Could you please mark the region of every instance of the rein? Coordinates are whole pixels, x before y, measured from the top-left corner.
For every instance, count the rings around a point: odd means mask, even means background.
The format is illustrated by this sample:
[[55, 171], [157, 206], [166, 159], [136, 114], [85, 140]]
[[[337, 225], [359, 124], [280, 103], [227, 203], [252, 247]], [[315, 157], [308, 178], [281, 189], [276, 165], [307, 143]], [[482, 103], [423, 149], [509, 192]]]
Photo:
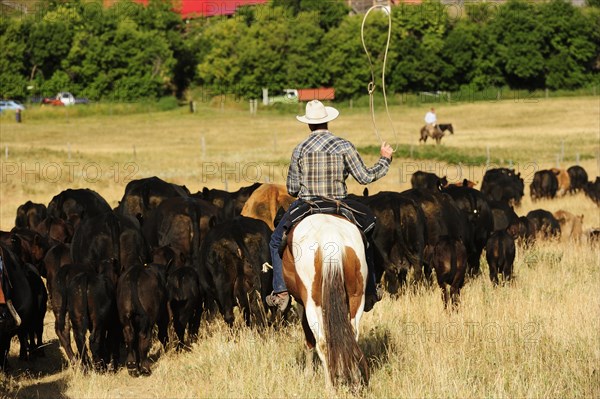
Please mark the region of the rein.
[[380, 142], [383, 143], [383, 139], [382, 139], [376, 124], [375, 117], [374, 103], [375, 81], [374, 68], [370, 53], [369, 52], [365, 43], [364, 32], [365, 23], [370, 12], [377, 8], [381, 8], [386, 11], [388, 18], [388, 31], [386, 45], [384, 55], [381, 81], [382, 79], [382, 90], [385, 108], [388, 119], [393, 132], [395, 142], [394, 153], [398, 147], [397, 133], [392, 121], [388, 106], [385, 85], [385, 74], [387, 59], [391, 38], [391, 30], [392, 26], [391, 11], [381, 5], [374, 5], [365, 13], [361, 26], [361, 42], [368, 59], [371, 77], [371, 81], [368, 83], [367, 88], [369, 95], [369, 103], [372, 122], [374, 128], [375, 134]]

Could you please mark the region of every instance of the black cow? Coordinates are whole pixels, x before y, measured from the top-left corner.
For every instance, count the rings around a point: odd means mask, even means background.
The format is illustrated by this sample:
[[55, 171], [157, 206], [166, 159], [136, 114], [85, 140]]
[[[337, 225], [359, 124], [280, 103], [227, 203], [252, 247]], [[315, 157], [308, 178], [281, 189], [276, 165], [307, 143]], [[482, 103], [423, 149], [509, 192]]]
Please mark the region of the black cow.
[[185, 348], [184, 334], [187, 326], [189, 342], [193, 342], [197, 339], [202, 311], [202, 302], [204, 298], [201, 289], [198, 273], [194, 268], [187, 266], [178, 266], [172, 265], [167, 271], [167, 281], [168, 299], [169, 307], [172, 313], [173, 325], [175, 331], [178, 338], [177, 349], [178, 351]]
[[537, 209], [529, 212], [526, 217], [531, 223], [533, 227], [534, 233], [533, 235], [537, 237], [548, 238], [560, 238], [561, 232], [560, 225], [558, 221], [551, 212], [541, 209]]
[[130, 376], [150, 375], [151, 371], [148, 356], [148, 352], [151, 346], [153, 327], [158, 325], [158, 337], [165, 349], [167, 344], [168, 313], [167, 304], [168, 295], [166, 285], [164, 265], [150, 264], [148, 265], [134, 265], [127, 269], [119, 278], [117, 286], [117, 305], [119, 317], [123, 330], [123, 337], [127, 352], [127, 368]]
[[41, 265], [44, 257], [50, 246], [48, 240], [43, 237], [39, 234], [27, 228], [15, 228], [11, 229], [10, 236], [11, 239], [10, 244], [13, 251], [19, 258], [23, 264], [30, 263], [34, 265], [37, 269], [41, 271]]
[[90, 265], [76, 264], [70, 263], [59, 268], [51, 285], [52, 289], [50, 293], [51, 305], [52, 310], [55, 317], [55, 332], [64, 351], [70, 363], [74, 363], [75, 355], [71, 346], [70, 331], [71, 329], [69, 321], [67, 320], [68, 304], [68, 289], [70, 281], [77, 275], [83, 272], [93, 272], [94, 270]]
[[73, 226], [62, 219], [51, 216], [49, 216], [36, 225], [32, 230], [47, 238], [51, 244], [64, 243], [70, 243], [74, 232]]
[[413, 189], [420, 189], [436, 191], [441, 191], [448, 183], [446, 177], [440, 177], [433, 173], [426, 172], [422, 171], [417, 171], [412, 174], [411, 180], [411, 185]]
[[125, 192], [117, 208], [117, 213], [127, 216], [138, 219], [142, 225], [149, 212], [157, 208], [163, 200], [170, 198], [179, 197], [185, 198], [191, 195], [187, 187], [167, 182], [155, 176], [147, 178], [139, 179], [130, 181], [125, 188]]
[[[115, 293], [118, 268], [118, 263], [115, 259], [100, 262], [99, 272], [90, 270], [79, 273], [72, 277], [68, 283], [66, 299], [74, 337], [80, 358], [85, 371], [91, 364], [98, 371], [105, 371], [109, 365], [116, 371], [118, 363], [120, 338], [120, 328], [116, 305], [116, 297]], [[89, 347], [92, 357], [91, 362], [86, 345], [86, 335], [89, 330]], [[65, 311], [64, 306], [60, 311]]]
[[596, 178], [595, 182], [588, 182], [584, 188], [585, 193], [596, 205], [600, 206], [600, 177], [596, 177]]
[[244, 205], [250, 196], [257, 188], [261, 186], [261, 183], [255, 183], [250, 186], [243, 187], [235, 192], [229, 192], [224, 190], [203, 188], [202, 192], [195, 193], [192, 196], [206, 200], [210, 202], [221, 210], [220, 215], [223, 220], [229, 220], [240, 215]]
[[535, 242], [536, 227], [532, 220], [528, 219], [526, 216], [518, 217], [517, 222], [512, 225], [509, 229], [509, 231], [513, 230], [514, 234], [513, 235], [520, 245], [522, 245], [526, 247], [529, 246]]
[[470, 225], [471, 241], [473, 245], [473, 250], [468, 253], [468, 263], [471, 274], [479, 274], [480, 258], [489, 236], [494, 231], [494, 220], [493, 213], [484, 195], [479, 191], [473, 188], [456, 186], [452, 186], [444, 189], [444, 193], [450, 195], [454, 200], [458, 208], [462, 211]]
[[54, 282], [59, 269], [64, 265], [73, 263], [71, 255], [70, 245], [61, 243], [52, 247], [47, 252], [42, 263], [41, 275], [46, 278], [46, 284], [49, 295], [52, 296]]
[[152, 249], [169, 245], [176, 253], [175, 263], [179, 266], [185, 264], [197, 267], [199, 263], [199, 252], [201, 243], [208, 232], [218, 221], [218, 211], [216, 207], [208, 202], [197, 198], [170, 198], [165, 200], [153, 211], [149, 213], [143, 226], [143, 235]]
[[576, 165], [568, 168], [567, 171], [570, 181], [570, 185], [569, 192], [573, 193], [584, 189], [588, 182], [588, 175], [584, 168], [580, 166]]
[[[448, 236], [453, 239], [462, 241], [465, 246], [467, 253], [469, 259], [474, 258], [475, 248], [473, 240], [473, 235], [470, 231], [471, 227], [462, 211], [458, 207], [453, 199], [448, 194], [428, 191], [411, 189], [400, 193], [405, 196], [412, 199], [421, 206], [426, 219], [426, 224], [427, 244], [424, 253], [424, 260], [425, 272], [429, 277], [431, 274], [431, 258], [433, 249], [441, 236]], [[478, 271], [473, 264], [472, 273]]]
[[265, 222], [255, 219], [241, 216], [222, 223], [210, 230], [202, 245], [199, 275], [202, 288], [206, 295], [206, 306], [210, 307], [213, 301], [217, 302], [219, 309], [225, 320], [231, 326], [234, 321], [233, 307], [237, 302], [241, 308], [247, 325], [251, 324], [252, 316], [261, 325], [264, 321], [263, 316], [265, 307], [264, 298], [272, 291], [272, 270], [265, 270], [265, 263], [271, 263], [268, 244], [270, 240], [271, 231]]
[[45, 315], [48, 295], [40, 274], [43, 263], [43, 258], [47, 249], [47, 241], [38, 234], [26, 228], [13, 228], [10, 234], [10, 240], [4, 241], [15, 256], [19, 259], [28, 280], [33, 301], [33, 316], [31, 323], [21, 326], [21, 331], [19, 335], [21, 345], [20, 350], [20, 358], [26, 361], [33, 352], [43, 356], [42, 342], [43, 330], [43, 322]]
[[515, 211], [513, 207], [507, 203], [502, 201], [488, 201], [489, 206], [492, 213], [493, 221], [493, 231], [502, 230], [506, 229], [513, 224], [517, 223], [519, 218]]
[[25, 268], [19, 259], [5, 243], [0, 242], [0, 254], [5, 272], [0, 280], [3, 285], [3, 293], [11, 292], [9, 296], [21, 320], [21, 325], [17, 327], [15, 322], [8, 312], [6, 305], [0, 305], [0, 311], [3, 316], [0, 320], [0, 369], [5, 370], [7, 366], [7, 357], [10, 347], [11, 340], [13, 336], [18, 334], [21, 342], [27, 342], [28, 333], [34, 329], [35, 325], [35, 301]]
[[151, 248], [165, 247], [169, 247], [176, 253], [175, 264], [182, 265], [187, 262], [198, 265], [199, 259], [199, 254], [201, 235], [198, 221], [201, 216], [198, 211], [195, 199], [191, 198], [171, 198], [165, 200], [153, 211], [148, 213], [143, 226], [142, 231], [145, 238]]
[[481, 192], [486, 196], [488, 200], [495, 201], [501, 201], [517, 205], [519, 205], [521, 200], [524, 195], [524, 183], [519, 173], [515, 173], [514, 169], [502, 168], [493, 169], [487, 170], [483, 178], [481, 189]]
[[71, 257], [75, 263], [89, 264], [98, 268], [101, 261], [112, 259], [117, 260], [122, 270], [131, 265], [149, 260], [149, 253], [137, 220], [124, 216], [115, 214], [112, 210], [83, 220], [74, 235], [71, 247]]
[[449, 301], [451, 299], [453, 308], [456, 309], [460, 301], [460, 291], [463, 286], [467, 267], [467, 254], [466, 249], [461, 240], [451, 238], [447, 236], [441, 236], [435, 245], [432, 252], [432, 266], [435, 270], [438, 284], [442, 292], [442, 299], [447, 310]]
[[535, 172], [532, 183], [530, 185], [530, 193], [531, 197], [534, 202], [539, 199], [543, 198], [547, 198], [551, 199], [555, 197], [558, 190], [558, 180], [555, 174], [550, 170], [542, 170]]
[[503, 275], [505, 281], [509, 281], [511, 279], [515, 254], [515, 240], [513, 235], [506, 230], [498, 230], [491, 235], [486, 245], [486, 258], [489, 268], [489, 272], [490, 278], [494, 285], [497, 285], [499, 281], [498, 276], [499, 273]]
[[81, 220], [95, 216], [112, 210], [106, 200], [95, 191], [88, 189], [67, 189], [52, 198], [48, 206], [48, 216], [60, 218], [70, 223], [76, 231]]
[[174, 329], [178, 338], [176, 350], [179, 351], [185, 348], [184, 336], [186, 327], [188, 328], [188, 337], [191, 343], [197, 339], [202, 311], [202, 304], [204, 296], [200, 288], [200, 284], [197, 270], [188, 266], [177, 266], [175, 263], [176, 253], [169, 246], [153, 249], [153, 263], [166, 265], [167, 275], [167, 284], [169, 308], [172, 315]]
[[19, 206], [17, 210], [17, 214], [15, 222], [15, 227], [20, 228], [25, 228], [34, 229], [42, 220], [46, 218], [47, 210], [46, 206], [43, 204], [34, 203], [28, 200], [26, 203]]
[[392, 294], [397, 294], [400, 285], [404, 284], [409, 268], [413, 268], [415, 275], [415, 280], [422, 281], [422, 274], [424, 250], [427, 239], [424, 213], [419, 205], [411, 199], [394, 192], [381, 192], [375, 195], [367, 197], [352, 197], [364, 203], [372, 209], [377, 219], [373, 235], [373, 241], [375, 245], [374, 256], [377, 281], [385, 274], [387, 290]]
[[44, 320], [47, 309], [48, 293], [46, 288], [37, 268], [29, 262], [24, 265], [25, 272], [31, 291], [33, 302], [33, 311], [31, 324], [23, 326], [24, 334], [19, 334], [20, 346], [20, 359], [30, 359], [32, 355], [37, 356], [44, 356], [43, 341]]

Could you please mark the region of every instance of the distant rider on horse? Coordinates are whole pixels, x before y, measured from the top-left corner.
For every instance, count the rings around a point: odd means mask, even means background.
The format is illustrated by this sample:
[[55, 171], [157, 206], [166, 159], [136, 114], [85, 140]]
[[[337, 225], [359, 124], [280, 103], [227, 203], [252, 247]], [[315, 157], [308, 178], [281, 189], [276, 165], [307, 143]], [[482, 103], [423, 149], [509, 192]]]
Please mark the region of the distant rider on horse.
[[429, 136], [431, 137], [435, 137], [434, 135], [439, 129], [437, 123], [437, 117], [435, 113], [435, 109], [432, 107], [426, 114], [424, 119], [425, 121]]

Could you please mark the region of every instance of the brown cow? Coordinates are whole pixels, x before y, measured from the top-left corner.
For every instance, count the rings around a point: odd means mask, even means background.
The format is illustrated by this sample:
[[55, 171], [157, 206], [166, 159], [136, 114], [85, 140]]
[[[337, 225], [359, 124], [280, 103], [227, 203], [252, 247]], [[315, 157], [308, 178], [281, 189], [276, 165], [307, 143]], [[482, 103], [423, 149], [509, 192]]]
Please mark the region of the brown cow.
[[486, 244], [486, 259], [488, 263], [490, 279], [495, 286], [499, 284], [498, 274], [502, 274], [505, 282], [511, 279], [516, 251], [515, 244], [515, 240], [513, 234], [518, 232], [513, 228], [495, 231], [489, 238]]
[[561, 227], [561, 241], [565, 242], [571, 240], [578, 242], [582, 235], [582, 227], [583, 219], [584, 215], [575, 215], [567, 211], [559, 210], [554, 213], [554, 216], [558, 221]]
[[[433, 250], [432, 261], [433, 268], [435, 269], [439, 287], [440, 287], [445, 308], [447, 309], [449, 300], [451, 299], [453, 309], [457, 309], [460, 299], [460, 291], [463, 285], [467, 267], [467, 252], [462, 241], [442, 235]], [[450, 288], [450, 292], [448, 292], [447, 284]]]
[[288, 194], [285, 186], [276, 184], [264, 184], [253, 192], [246, 202], [241, 212], [242, 216], [250, 217], [264, 221], [273, 231], [274, 227], [274, 219], [278, 209], [282, 207], [286, 210], [295, 198]]
[[551, 168], [550, 170], [554, 173], [558, 181], [558, 187], [557, 196], [563, 196], [569, 191], [570, 187], [570, 179], [569, 175], [567, 171], [563, 169]]

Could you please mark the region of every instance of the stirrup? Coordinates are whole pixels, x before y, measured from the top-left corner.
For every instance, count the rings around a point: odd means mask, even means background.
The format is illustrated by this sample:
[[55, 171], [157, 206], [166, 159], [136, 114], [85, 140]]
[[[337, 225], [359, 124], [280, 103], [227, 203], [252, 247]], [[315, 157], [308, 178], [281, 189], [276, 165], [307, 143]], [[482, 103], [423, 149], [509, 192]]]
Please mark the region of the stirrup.
[[276, 307], [282, 312], [284, 312], [287, 308], [289, 304], [290, 300], [290, 296], [289, 292], [284, 298], [273, 292], [269, 295], [267, 295], [265, 299], [268, 306], [272, 307]]

